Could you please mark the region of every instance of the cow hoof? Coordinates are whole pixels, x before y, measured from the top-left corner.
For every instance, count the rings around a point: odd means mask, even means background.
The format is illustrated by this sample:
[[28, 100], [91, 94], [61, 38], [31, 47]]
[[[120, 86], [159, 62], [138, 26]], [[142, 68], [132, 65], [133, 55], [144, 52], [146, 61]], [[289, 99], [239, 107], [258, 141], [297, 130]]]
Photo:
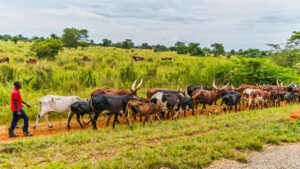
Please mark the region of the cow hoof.
[[53, 129], [53, 126], [48, 126], [49, 129]]

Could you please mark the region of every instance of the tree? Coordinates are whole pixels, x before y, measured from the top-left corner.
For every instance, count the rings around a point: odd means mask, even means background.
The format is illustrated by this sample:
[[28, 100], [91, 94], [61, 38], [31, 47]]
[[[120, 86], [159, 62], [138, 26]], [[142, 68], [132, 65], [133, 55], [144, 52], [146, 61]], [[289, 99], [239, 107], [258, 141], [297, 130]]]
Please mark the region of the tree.
[[188, 52], [188, 47], [184, 45], [186, 44], [183, 42], [178, 41], [178, 42], [175, 43], [175, 47], [176, 47], [177, 54], [187, 54]]
[[131, 39], [125, 39], [121, 44], [121, 48], [128, 49], [135, 47], [134, 46], [134, 44]]
[[140, 47], [142, 49], [152, 49], [152, 45], [151, 47], [148, 43], [142, 43]]
[[211, 44], [211, 46], [213, 49], [214, 56], [217, 56], [221, 54], [224, 54], [225, 52], [224, 48], [222, 43], [213, 43], [215, 44]]
[[90, 44], [89, 43], [84, 41], [80, 41], [78, 45], [79, 45], [79, 46], [84, 48], [89, 46]]
[[235, 55], [236, 53], [234, 49], [233, 48], [230, 52], [229, 51], [230, 55]]
[[195, 56], [204, 56], [205, 54], [203, 50], [198, 46], [201, 44], [197, 43], [189, 43], [188, 50], [190, 54], [190, 55]]
[[19, 40], [19, 37], [17, 36], [15, 36], [10, 39], [13, 41], [16, 45]]
[[65, 47], [72, 47], [77, 48], [77, 47], [79, 44], [79, 42], [88, 42], [88, 31], [85, 29], [79, 30], [75, 28], [66, 28], [63, 30], [62, 41]]
[[166, 46], [158, 44], [159, 45], [155, 45], [153, 48], [155, 53], [156, 52], [161, 52], [168, 51], [168, 48]]
[[59, 38], [56, 34], [52, 33], [50, 36], [50, 38], [55, 39], [59, 39]]
[[108, 39], [102, 39], [102, 43], [101, 46], [111, 46], [112, 45], [112, 41]]
[[57, 56], [59, 51], [62, 49], [63, 45], [62, 41], [58, 39], [55, 39], [51, 38], [40, 42], [35, 42], [31, 47], [30, 51], [34, 53], [36, 56], [37, 57], [42, 59], [43, 58], [51, 60], [54, 60], [55, 58], [55, 56]]

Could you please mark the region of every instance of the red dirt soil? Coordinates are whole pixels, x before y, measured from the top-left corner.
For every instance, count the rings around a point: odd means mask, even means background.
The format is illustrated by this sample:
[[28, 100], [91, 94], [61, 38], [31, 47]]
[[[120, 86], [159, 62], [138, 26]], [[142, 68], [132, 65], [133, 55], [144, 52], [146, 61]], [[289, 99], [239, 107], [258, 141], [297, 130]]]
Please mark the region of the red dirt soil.
[[[53, 129], [49, 129], [46, 123], [46, 122], [39, 123], [39, 124], [35, 130], [33, 130], [34, 121], [29, 122], [31, 123], [29, 129], [30, 132], [33, 132], [34, 136], [33, 137], [40, 137], [59, 133], [63, 133], [70, 132], [76, 130], [83, 130], [88, 128], [92, 128], [92, 125], [90, 124], [86, 126], [82, 129], [74, 116], [70, 124], [71, 128], [69, 131], [66, 127], [67, 125], [67, 119], [58, 121], [55, 122], [50, 120], [53, 126]], [[13, 142], [17, 140], [23, 139], [32, 138], [32, 137], [24, 137], [22, 132], [22, 128], [16, 128], [14, 133], [19, 135], [19, 137], [13, 138], [9, 138], [8, 135], [8, 131], [9, 125], [2, 125], [4, 126], [0, 126], [0, 143], [3, 142]], [[102, 117], [98, 119], [97, 123], [97, 127], [100, 128], [105, 128], [106, 124], [107, 118]], [[205, 115], [209, 114], [209, 112], [216, 110], [214, 109], [219, 109], [220, 106], [207, 106], [207, 107], [203, 114]], [[200, 115], [200, 113], [202, 106], [198, 106], [198, 110], [195, 110], [195, 115]], [[124, 118], [119, 118], [120, 123], [123, 124], [126, 122]], [[187, 117], [192, 116], [192, 111], [190, 110], [186, 115]], [[180, 113], [178, 118], [183, 118], [185, 114], [181, 113]], [[112, 126], [113, 118], [111, 118], [110, 123], [110, 127]], [[20, 121], [18, 125], [22, 126], [24, 122]], [[242, 106], [241, 105], [241, 110], [245, 110], [246, 108]], [[231, 113], [234, 113], [234, 107], [232, 111]], [[221, 112], [222, 115], [225, 112]], [[139, 121], [139, 118], [136, 119]], [[86, 117], [88, 117], [87, 114]]]

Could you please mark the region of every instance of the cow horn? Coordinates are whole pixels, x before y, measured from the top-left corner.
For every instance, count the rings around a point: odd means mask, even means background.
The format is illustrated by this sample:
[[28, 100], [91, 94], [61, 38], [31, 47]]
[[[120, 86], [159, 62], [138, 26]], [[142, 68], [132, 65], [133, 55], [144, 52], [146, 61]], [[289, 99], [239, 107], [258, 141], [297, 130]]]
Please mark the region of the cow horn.
[[280, 87], [284, 87], [283, 84], [283, 82], [281, 82]]
[[190, 97], [188, 93], [187, 87], [186, 85], [185, 94], [187, 97]]
[[132, 85], [131, 90], [135, 90], [135, 86], [137, 81], [137, 78]]
[[143, 82], [143, 79], [141, 79], [140, 83], [138, 85], [135, 89], [136, 90], [138, 90], [141, 86]]
[[193, 97], [192, 95], [192, 99], [194, 99], [198, 97], [201, 93], [203, 89], [203, 88], [202, 86], [199, 92], [197, 92]]
[[277, 86], [279, 87], [278, 77], [277, 80]]
[[223, 88], [220, 89], [222, 90], [228, 87], [230, 83], [229, 81]]
[[235, 90], [234, 86], [232, 84], [231, 86], [232, 90]]
[[215, 78], [213, 81], [213, 87], [216, 89], [218, 89], [215, 84]]

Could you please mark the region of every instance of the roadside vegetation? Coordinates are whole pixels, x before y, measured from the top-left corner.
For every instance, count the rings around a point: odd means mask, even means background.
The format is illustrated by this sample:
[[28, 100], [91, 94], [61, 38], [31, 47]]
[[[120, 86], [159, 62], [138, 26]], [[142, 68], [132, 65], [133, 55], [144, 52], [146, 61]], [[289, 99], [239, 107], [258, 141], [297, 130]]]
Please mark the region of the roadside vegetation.
[[[94, 90], [100, 88], [129, 89], [136, 78], [143, 78], [144, 82], [141, 88], [138, 92], [139, 96], [146, 97], [146, 91], [152, 87], [158, 87], [179, 90], [180, 88], [185, 89], [186, 85], [201, 85], [211, 86], [214, 78], [216, 79], [216, 84], [225, 84], [229, 81], [235, 86], [245, 83], [250, 84], [276, 84], [276, 78], [286, 83], [292, 82], [300, 84], [300, 78], [293, 68], [278, 66], [271, 60], [267, 58], [245, 58], [237, 55], [233, 55], [229, 58], [224, 55], [219, 55], [215, 58], [212, 54], [200, 57], [187, 54], [179, 54], [175, 51], [155, 52], [151, 49], [135, 49], [137, 48], [126, 49], [111, 47], [95, 46], [71, 48], [61, 48], [59, 41], [54, 35], [52, 39], [36, 42], [28, 42], [20, 41], [16, 44], [12, 41], [0, 41], [0, 57], [6, 56], [10, 58], [10, 63], [0, 63], [0, 111], [2, 112], [0, 120], [0, 124], [9, 124], [6, 122], [11, 120], [10, 101], [10, 94], [13, 87], [13, 81], [20, 80], [23, 85], [22, 93], [23, 99], [31, 104], [33, 108], [25, 109], [31, 121], [36, 119], [39, 98], [49, 94], [56, 95], [75, 95], [85, 98], [89, 98], [90, 93]], [[37, 57], [37, 64], [28, 65], [25, 61], [32, 57]], [[65, 118], [67, 113], [59, 115], [55, 113], [50, 114], [50, 120], [54, 118]], [[162, 61], [161, 57], [173, 57], [176, 61]], [[146, 58], [137, 62], [132, 59], [132, 56], [138, 56]], [[82, 61], [83, 56], [87, 56], [90, 61]]]
[[23, 168], [27, 167], [34, 168], [158, 168], [162, 167], [177, 168], [201, 168], [223, 158], [235, 160], [243, 163], [247, 162], [246, 154], [255, 151], [263, 151], [265, 144], [271, 144], [278, 145], [284, 142], [298, 142], [300, 139], [300, 122], [291, 123], [286, 117], [290, 111], [299, 106], [287, 106], [279, 108], [272, 108], [261, 110], [244, 111], [240, 112], [216, 116], [197, 116], [179, 119], [178, 121], [172, 121], [154, 122], [153, 125], [147, 125], [143, 128], [141, 123], [134, 123], [132, 131], [127, 125], [117, 125], [116, 129], [106, 128], [95, 131], [90, 129], [86, 130], [75, 131], [68, 133], [53, 135], [47, 137], [31, 138], [11, 143], [6, 143], [0, 144], [0, 168]]

